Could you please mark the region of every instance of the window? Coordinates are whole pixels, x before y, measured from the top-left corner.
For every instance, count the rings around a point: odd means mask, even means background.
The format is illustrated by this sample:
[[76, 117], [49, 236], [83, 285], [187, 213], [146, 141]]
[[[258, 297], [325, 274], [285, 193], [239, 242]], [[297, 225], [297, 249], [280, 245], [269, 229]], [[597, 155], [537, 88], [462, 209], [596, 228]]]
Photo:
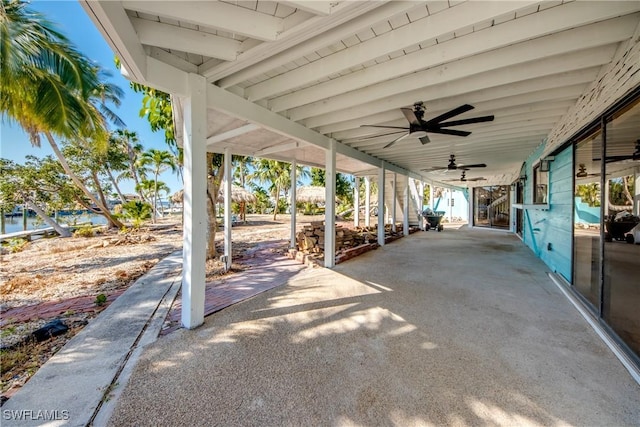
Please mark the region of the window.
[[533, 204], [544, 204], [548, 203], [548, 171], [542, 172], [540, 163], [533, 167], [533, 187], [534, 191], [533, 198]]

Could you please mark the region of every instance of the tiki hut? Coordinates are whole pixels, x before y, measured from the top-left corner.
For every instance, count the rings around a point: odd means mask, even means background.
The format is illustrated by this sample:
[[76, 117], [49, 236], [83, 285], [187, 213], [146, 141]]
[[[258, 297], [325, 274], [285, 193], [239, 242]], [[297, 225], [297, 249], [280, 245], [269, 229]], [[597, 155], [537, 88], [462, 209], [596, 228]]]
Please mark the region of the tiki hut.
[[325, 198], [326, 192], [325, 187], [317, 186], [301, 186], [296, 189], [296, 200], [297, 202], [317, 204], [318, 203], [325, 203]]
[[[231, 196], [231, 201], [239, 204], [240, 210], [240, 221], [246, 221], [246, 203], [255, 203], [257, 199], [254, 195], [242, 187], [236, 185], [232, 185]], [[224, 185], [221, 185], [217, 202], [224, 202]]]

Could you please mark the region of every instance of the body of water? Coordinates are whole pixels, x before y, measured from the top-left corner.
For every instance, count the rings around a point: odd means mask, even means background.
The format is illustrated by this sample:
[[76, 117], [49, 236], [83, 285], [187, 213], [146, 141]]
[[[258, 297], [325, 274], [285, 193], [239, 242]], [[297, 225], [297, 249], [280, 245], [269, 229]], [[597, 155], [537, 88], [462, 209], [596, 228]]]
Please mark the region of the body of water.
[[[65, 215], [59, 217], [58, 222], [62, 225], [68, 224], [69, 225], [80, 223], [92, 222], [94, 224], [106, 224], [107, 222], [104, 216], [92, 214], [85, 213], [77, 215]], [[23, 217], [21, 216], [5, 217], [5, 233], [11, 233], [25, 230], [23, 229]], [[49, 227], [40, 217], [34, 216], [27, 216], [27, 230], [31, 230], [45, 228]]]

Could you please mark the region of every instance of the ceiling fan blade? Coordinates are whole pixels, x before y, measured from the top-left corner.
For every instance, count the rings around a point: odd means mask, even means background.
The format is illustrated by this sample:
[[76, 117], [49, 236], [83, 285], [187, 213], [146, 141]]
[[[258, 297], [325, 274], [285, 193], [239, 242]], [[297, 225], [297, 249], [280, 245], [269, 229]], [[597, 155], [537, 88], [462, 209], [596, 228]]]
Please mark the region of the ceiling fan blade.
[[398, 129], [409, 130], [409, 127], [392, 126], [376, 125], [360, 125], [360, 127], [368, 127], [381, 128]]
[[448, 168], [447, 166], [443, 166], [441, 167], [431, 167], [423, 169], [421, 169], [421, 171], [428, 172], [438, 171], [443, 170], [448, 170]]
[[406, 134], [401, 136], [395, 139], [383, 147], [383, 149], [389, 148], [390, 147], [396, 143], [398, 141], [405, 138], [410, 134], [408, 133]]
[[366, 136], [358, 138], [353, 138], [354, 140], [361, 141], [372, 139], [373, 139], [386, 136], [395, 135], [399, 133], [403, 133], [407, 130], [400, 130], [392, 132], [381, 134]]
[[478, 177], [474, 178], [469, 178], [465, 179], [468, 181], [476, 181], [485, 180], [485, 178], [483, 177]]
[[433, 125], [438, 124], [438, 123], [465, 112], [469, 111], [475, 107], [468, 104], [463, 105], [458, 107], [429, 120], [426, 124]]
[[490, 115], [488, 116], [484, 116], [472, 118], [453, 121], [439, 123], [437, 127], [445, 127], [463, 125], [476, 123], [494, 121], [494, 115]]
[[413, 110], [409, 108], [401, 108], [401, 110], [405, 117], [411, 125], [420, 126], [420, 122], [415, 114], [414, 110]]
[[452, 135], [465, 137], [471, 134], [471, 132], [465, 131], [447, 129], [433, 128], [434, 129], [429, 128], [427, 132], [434, 133]]
[[424, 145], [430, 142], [430, 140], [428, 136], [426, 135], [423, 137], [418, 138], [422, 144], [423, 145]]
[[481, 164], [472, 164], [468, 165], [466, 164], [462, 164], [458, 165], [458, 169], [477, 168], [482, 168], [487, 166], [487, 165], [483, 163]]

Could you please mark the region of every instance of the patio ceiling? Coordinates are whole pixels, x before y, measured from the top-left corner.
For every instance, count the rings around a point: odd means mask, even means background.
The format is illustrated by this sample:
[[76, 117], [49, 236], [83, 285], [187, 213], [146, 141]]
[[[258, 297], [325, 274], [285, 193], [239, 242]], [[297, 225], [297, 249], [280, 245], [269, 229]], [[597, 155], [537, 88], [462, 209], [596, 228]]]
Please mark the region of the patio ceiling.
[[[368, 174], [384, 159], [391, 170], [430, 180], [451, 179], [451, 175], [421, 170], [446, 164], [452, 153], [459, 163], [486, 163], [488, 168], [467, 171], [467, 178], [485, 176], [483, 183], [510, 183], [519, 173], [522, 164], [612, 59], [620, 45], [632, 39], [640, 22], [640, 2], [482, 1], [193, 1], [79, 1], [118, 55], [130, 79], [163, 89], [167, 78], [156, 77], [163, 64], [206, 77], [211, 84], [208, 96], [208, 151], [222, 152], [227, 146], [233, 154], [251, 155], [323, 166], [324, 148], [331, 137], [338, 142], [337, 170], [355, 174]], [[395, 136], [368, 137], [389, 132], [361, 124], [408, 126], [400, 108], [412, 106], [416, 101], [424, 101], [426, 120], [466, 103], [476, 107], [453, 120], [493, 114], [496, 120], [454, 128], [473, 132], [469, 137], [428, 134], [431, 141], [423, 146], [416, 138], [402, 139], [389, 148], [383, 148]]]

